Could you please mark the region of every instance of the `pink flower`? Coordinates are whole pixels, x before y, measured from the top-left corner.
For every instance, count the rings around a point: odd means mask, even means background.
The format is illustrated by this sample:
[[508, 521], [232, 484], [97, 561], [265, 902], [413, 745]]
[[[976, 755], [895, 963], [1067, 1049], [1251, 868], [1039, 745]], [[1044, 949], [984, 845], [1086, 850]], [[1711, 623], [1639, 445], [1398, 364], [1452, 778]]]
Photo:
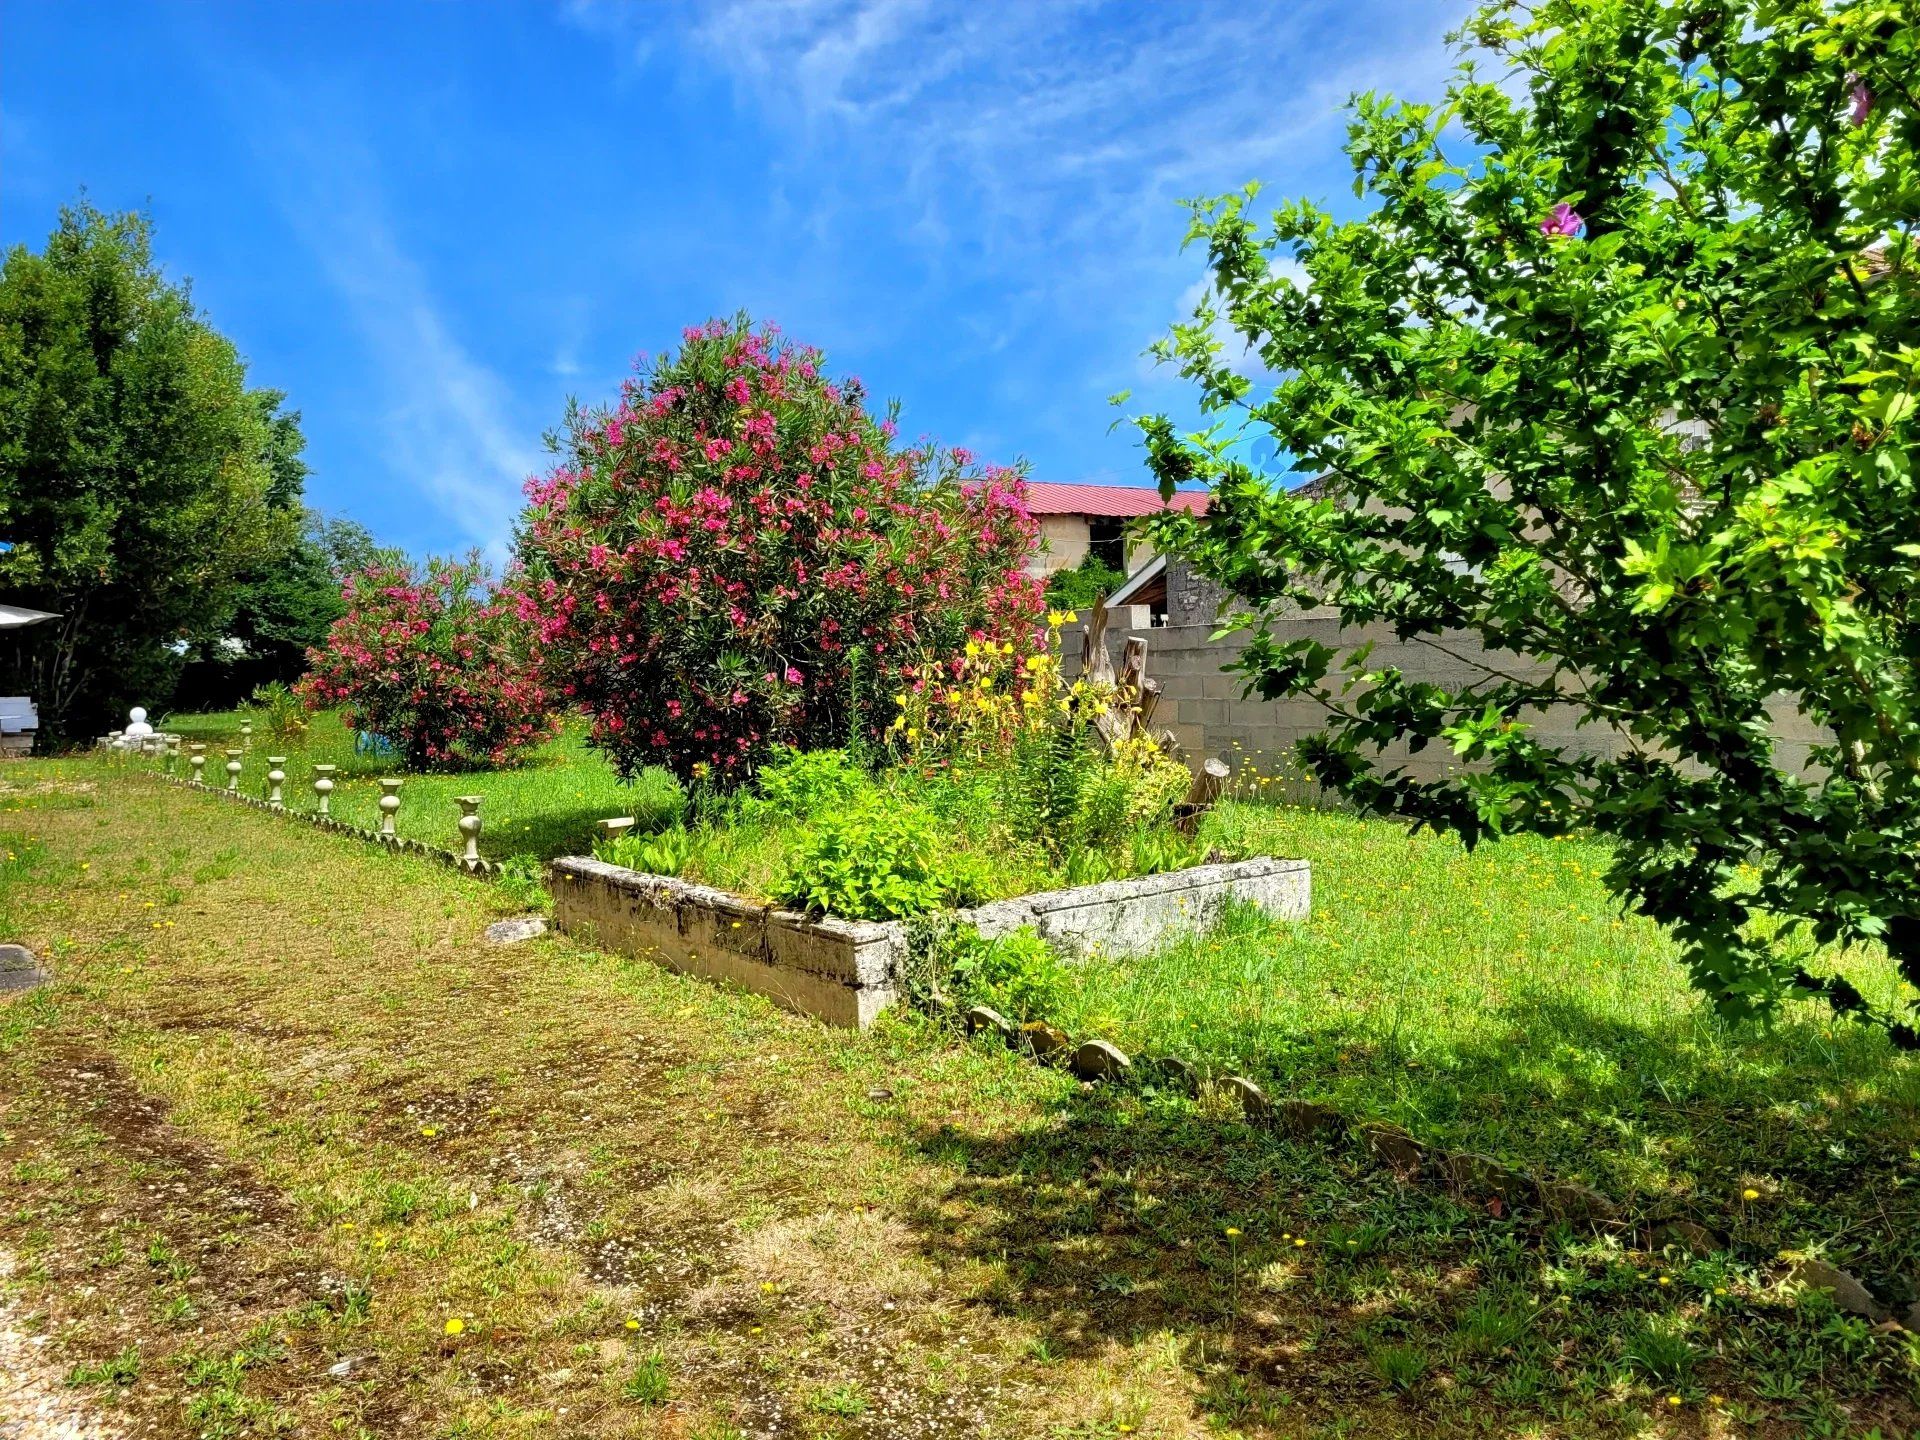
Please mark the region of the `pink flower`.
[[1565, 201], [1556, 203], [1548, 217], [1542, 220], [1539, 225], [1540, 232], [1545, 236], [1553, 238], [1578, 236], [1587, 222]]
[[1850, 103], [1849, 120], [1857, 128], [1865, 122], [1873, 110], [1876, 97], [1862, 75], [1854, 71], [1848, 77], [1848, 92]]

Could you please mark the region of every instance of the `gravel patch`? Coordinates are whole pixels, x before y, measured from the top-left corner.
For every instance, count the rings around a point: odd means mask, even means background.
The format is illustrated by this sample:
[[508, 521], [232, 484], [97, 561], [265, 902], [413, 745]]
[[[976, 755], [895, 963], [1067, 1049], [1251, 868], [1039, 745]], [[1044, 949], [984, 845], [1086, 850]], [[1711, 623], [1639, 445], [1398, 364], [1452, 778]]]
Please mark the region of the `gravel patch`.
[[[126, 1431], [94, 1414], [83, 1398], [65, 1385], [62, 1370], [51, 1362], [46, 1352], [47, 1336], [29, 1334], [19, 1328], [22, 1319], [15, 1301], [0, 1300], [0, 1440], [119, 1440]], [[13, 1257], [0, 1250], [0, 1286], [13, 1274]]]

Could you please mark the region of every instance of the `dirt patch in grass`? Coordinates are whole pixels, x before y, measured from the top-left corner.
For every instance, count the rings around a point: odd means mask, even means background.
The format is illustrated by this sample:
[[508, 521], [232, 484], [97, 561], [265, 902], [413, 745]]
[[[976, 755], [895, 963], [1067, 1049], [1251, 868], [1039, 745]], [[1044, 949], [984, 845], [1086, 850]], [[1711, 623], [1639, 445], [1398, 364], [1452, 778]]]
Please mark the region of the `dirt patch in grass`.
[[483, 944], [492, 893], [451, 872], [166, 787], [142, 787], [108, 828], [97, 813], [28, 806], [11, 816], [38, 868], [0, 869], [0, 926], [54, 955], [57, 982], [0, 1002], [0, 1243], [21, 1258], [13, 1288], [91, 1396], [155, 1436], [299, 1433], [619, 1437], [1111, 1437], [1558, 1436], [1902, 1433], [1915, 1419], [1898, 1342], [1781, 1288], [1769, 1268], [1632, 1252], [1602, 1237], [1528, 1232], [1391, 1178], [1356, 1155], [1290, 1144], [1180, 1099], [1109, 1093], [910, 1026], [857, 1036], [829, 1032], [739, 995], [550, 938], [503, 951]]

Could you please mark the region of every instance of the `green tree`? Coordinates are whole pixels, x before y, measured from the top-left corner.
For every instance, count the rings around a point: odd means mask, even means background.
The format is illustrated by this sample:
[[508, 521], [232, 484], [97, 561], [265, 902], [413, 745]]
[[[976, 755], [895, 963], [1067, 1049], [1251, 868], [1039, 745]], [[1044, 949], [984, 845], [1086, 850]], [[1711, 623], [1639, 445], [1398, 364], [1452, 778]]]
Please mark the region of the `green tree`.
[[332, 623], [347, 612], [342, 588], [348, 576], [378, 564], [396, 564], [405, 558], [399, 551], [378, 545], [363, 525], [295, 506], [303, 529], [290, 546], [238, 577], [229, 614], [216, 619], [213, 630], [194, 637], [175, 696], [176, 706], [194, 709], [224, 709], [238, 704], [264, 684], [292, 684], [306, 671], [308, 650], [323, 646]]
[[277, 394], [247, 390], [240, 355], [196, 313], [186, 287], [168, 282], [152, 262], [149, 220], [140, 214], [108, 215], [83, 202], [67, 209], [42, 253], [16, 245], [0, 267], [0, 538], [14, 547], [0, 558], [0, 593], [10, 602], [60, 613], [59, 620], [20, 631], [0, 652], [0, 686], [35, 696], [48, 739], [90, 733], [135, 702], [160, 703], [171, 691], [187, 640], [227, 613], [245, 571], [286, 550], [298, 528], [298, 418], [279, 414]]
[[[1157, 532], [1246, 602], [1245, 676], [1254, 693], [1317, 696], [1331, 719], [1301, 755], [1323, 782], [1361, 804], [1465, 839], [1589, 826], [1616, 842], [1610, 885], [1678, 936], [1696, 981], [1729, 1017], [1766, 1016], [1796, 992], [1880, 1024], [1901, 1048], [1920, 1048], [1913, 985], [1920, 985], [1919, 502], [1914, 467], [1920, 362], [1920, 291], [1912, 231], [1920, 211], [1915, 27], [1904, 6], [1875, 0], [1541, 0], [1487, 5], [1463, 29], [1464, 64], [1438, 106], [1357, 97], [1348, 142], [1364, 216], [1344, 222], [1303, 201], [1254, 222], [1252, 190], [1196, 205], [1192, 236], [1209, 248], [1213, 295], [1161, 347], [1198, 385], [1211, 428], [1184, 435], [1163, 415], [1140, 421], [1162, 487], [1204, 477], [1218, 499], [1205, 524], [1166, 519]], [[1317, 603], [1421, 641], [1466, 635], [1490, 652], [1484, 674], [1458, 688], [1425, 683], [1285, 632], [1289, 607]], [[1814, 944], [1880, 941], [1906, 981], [1868, 994], [1811, 954]], [[1599, 756], [1541, 743], [1527, 723], [1550, 706], [1569, 706], [1617, 742]], [[1400, 741], [1449, 747], [1470, 771], [1420, 782], [1381, 756]], [[1252, 434], [1267, 431], [1316, 486], [1289, 494], [1245, 460]], [[1773, 716], [1796, 707], [1828, 737], [1803, 770], [1775, 742]]]

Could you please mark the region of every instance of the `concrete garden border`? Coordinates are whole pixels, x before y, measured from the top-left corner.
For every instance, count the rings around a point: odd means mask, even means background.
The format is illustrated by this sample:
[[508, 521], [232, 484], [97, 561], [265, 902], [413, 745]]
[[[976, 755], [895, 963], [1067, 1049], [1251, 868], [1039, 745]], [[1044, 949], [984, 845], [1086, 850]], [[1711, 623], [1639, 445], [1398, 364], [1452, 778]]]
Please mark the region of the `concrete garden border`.
[[[672, 969], [730, 982], [832, 1024], [863, 1029], [899, 997], [899, 971], [907, 952], [907, 925], [811, 917], [675, 878], [648, 874], [586, 857], [563, 857], [550, 863], [549, 878], [555, 928], [609, 950], [655, 961]], [[1028, 925], [1067, 954], [1136, 955], [1211, 925], [1230, 901], [1251, 904], [1281, 918], [1303, 918], [1310, 906], [1310, 866], [1305, 860], [1257, 858], [1024, 896], [956, 913], [988, 938]]]

